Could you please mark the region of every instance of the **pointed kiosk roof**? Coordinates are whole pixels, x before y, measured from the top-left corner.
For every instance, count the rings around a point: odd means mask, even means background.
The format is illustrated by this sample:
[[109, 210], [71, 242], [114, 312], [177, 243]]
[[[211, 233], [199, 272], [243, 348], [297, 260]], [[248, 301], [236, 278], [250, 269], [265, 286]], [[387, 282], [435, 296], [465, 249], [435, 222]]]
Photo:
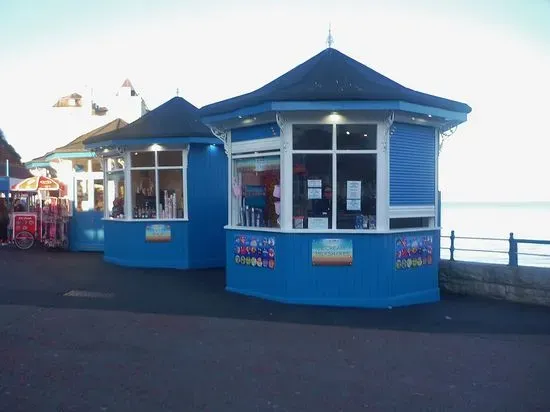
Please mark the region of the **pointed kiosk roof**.
[[400, 101], [462, 113], [468, 113], [472, 110], [467, 104], [419, 92], [403, 86], [333, 48], [327, 48], [315, 56], [269, 83], [253, 92], [208, 105], [201, 109], [201, 116], [213, 116], [231, 112], [247, 107], [255, 106], [271, 102], [279, 102], [362, 101]]
[[80, 153], [88, 151], [83, 144], [88, 138], [116, 130], [126, 126], [128, 124], [122, 119], [118, 118], [110, 122], [78, 137], [66, 145], [55, 149], [39, 157], [33, 159], [25, 163], [27, 167], [38, 167], [47, 166], [50, 160], [56, 158], [57, 154]]
[[93, 145], [101, 142], [149, 139], [162, 138], [179, 138], [186, 137], [213, 138], [215, 137], [207, 126], [200, 121], [199, 114], [199, 109], [181, 97], [174, 97], [168, 101], [121, 129], [89, 138], [85, 141], [85, 145]]

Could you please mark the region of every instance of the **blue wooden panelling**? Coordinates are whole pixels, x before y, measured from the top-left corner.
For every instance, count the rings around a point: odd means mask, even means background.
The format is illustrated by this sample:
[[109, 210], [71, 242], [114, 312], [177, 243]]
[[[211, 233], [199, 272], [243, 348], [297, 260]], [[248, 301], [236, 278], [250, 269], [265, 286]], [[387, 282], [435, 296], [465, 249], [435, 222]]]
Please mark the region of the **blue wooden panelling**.
[[105, 221], [105, 261], [126, 266], [139, 267], [173, 268], [182, 269], [222, 267], [225, 265], [225, 237], [223, 228], [227, 221], [227, 159], [223, 148], [216, 145], [206, 145], [192, 144], [189, 151], [187, 192], [189, 222], [181, 221], [157, 222], [170, 225], [172, 240], [166, 243], [149, 243], [145, 241], [145, 226], [156, 221], [145, 222], [141, 221], [127, 222], [112, 220]]
[[223, 267], [225, 263], [225, 237], [223, 228], [227, 223], [227, 159], [223, 147], [204, 145], [191, 145], [188, 160], [188, 175], [189, 239], [189, 262], [191, 268]]
[[278, 136], [280, 135], [280, 129], [277, 123], [267, 123], [269, 124], [264, 124], [234, 129], [231, 132], [231, 138], [232, 142], [236, 142], [245, 141]]
[[[0, 176], [0, 193], [4, 193], [5, 196], [7, 196], [10, 190], [10, 181], [9, 177], [6, 177]], [[0, 165], [0, 168], [4, 166], [2, 165]]]
[[[439, 257], [439, 231], [426, 231], [415, 233], [408, 233], [407, 236], [422, 235], [433, 237], [433, 261], [431, 265], [401, 270], [396, 270], [396, 240], [404, 234], [398, 233], [360, 235], [356, 234], [333, 234], [281, 233], [226, 230], [227, 251], [226, 280], [227, 290], [248, 295], [289, 303], [359, 307], [378, 307], [399, 306], [439, 301], [438, 275]], [[248, 266], [235, 263], [234, 244], [236, 235], [266, 236], [275, 238], [275, 268], [271, 269]], [[312, 266], [312, 240], [325, 238], [351, 239], [353, 243], [353, 265], [340, 267]]]
[[146, 224], [153, 224], [158, 222], [133, 221], [128, 222], [112, 220], [105, 220], [104, 224], [105, 236], [104, 257], [105, 261], [124, 266], [150, 268], [166, 268], [185, 269], [189, 268], [188, 252], [189, 248], [188, 222], [178, 221], [162, 222], [171, 226], [171, 241], [164, 243], [148, 243], [145, 239]]
[[75, 212], [70, 221], [70, 251], [103, 251], [104, 245], [104, 237], [103, 212], [97, 212], [93, 211], [85, 212]]
[[390, 206], [435, 205], [436, 162], [435, 143], [435, 132], [433, 128], [423, 126], [395, 123], [392, 127], [392, 133], [390, 139]]

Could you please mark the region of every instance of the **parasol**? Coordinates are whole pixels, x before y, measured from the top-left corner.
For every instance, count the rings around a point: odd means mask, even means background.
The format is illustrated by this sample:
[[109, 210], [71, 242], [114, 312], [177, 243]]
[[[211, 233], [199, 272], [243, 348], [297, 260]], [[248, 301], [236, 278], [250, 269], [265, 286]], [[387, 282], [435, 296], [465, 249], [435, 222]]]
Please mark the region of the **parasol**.
[[50, 178], [43, 176], [33, 176], [22, 181], [11, 187], [11, 191], [28, 192], [36, 192], [42, 190], [46, 190], [55, 191], [60, 189], [60, 185], [54, 180]]

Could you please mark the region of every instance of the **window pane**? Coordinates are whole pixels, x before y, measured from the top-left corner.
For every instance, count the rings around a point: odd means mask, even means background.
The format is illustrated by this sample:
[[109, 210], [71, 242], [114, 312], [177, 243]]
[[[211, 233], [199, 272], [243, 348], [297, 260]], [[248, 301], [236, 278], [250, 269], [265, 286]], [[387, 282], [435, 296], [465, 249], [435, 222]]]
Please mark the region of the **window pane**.
[[138, 167], [155, 167], [155, 152], [133, 152], [131, 158], [131, 168]]
[[92, 171], [95, 172], [99, 172], [103, 171], [103, 167], [101, 159], [94, 158], [93, 160], [92, 158]]
[[123, 171], [118, 171], [116, 172], [107, 172], [107, 196], [108, 212], [110, 217], [115, 218], [124, 218], [124, 175]]
[[327, 229], [332, 227], [332, 154], [293, 154], [293, 228]]
[[269, 156], [234, 160], [233, 169], [233, 185], [232, 189], [233, 205], [232, 221], [234, 225], [247, 226], [269, 227], [276, 228], [280, 227], [280, 156]]
[[88, 172], [88, 159], [75, 159], [71, 162], [73, 163], [73, 170], [76, 172]]
[[[159, 217], [162, 219], [184, 218], [183, 185], [183, 174], [182, 169], [177, 169], [175, 170], [159, 170], [159, 188], [160, 204]], [[181, 152], [178, 152], [181, 156]]]
[[155, 170], [132, 170], [131, 173], [132, 198], [133, 214], [133, 218], [138, 219], [156, 219], [156, 203], [155, 180]]
[[390, 229], [400, 229], [421, 228], [430, 227], [430, 218], [426, 217], [410, 217], [408, 218], [396, 218], [390, 219]]
[[88, 181], [86, 180], [76, 180], [76, 211], [80, 212], [89, 210], [89, 203], [88, 205], [89, 200]]
[[293, 150], [332, 150], [332, 143], [333, 125], [293, 125]]
[[158, 154], [158, 166], [182, 166], [182, 151], [159, 151]]
[[344, 150], [376, 150], [377, 134], [377, 124], [371, 124], [369, 125], [337, 125], [337, 149]]
[[94, 187], [94, 210], [97, 211], [103, 211], [104, 209], [104, 184], [103, 179], [97, 179], [93, 181]]
[[337, 155], [337, 229], [376, 229], [376, 154], [346, 154], [344, 155]]
[[107, 170], [110, 171], [116, 170], [120, 170], [124, 169], [124, 159], [121, 157], [118, 157], [114, 158], [108, 158], [107, 161]]

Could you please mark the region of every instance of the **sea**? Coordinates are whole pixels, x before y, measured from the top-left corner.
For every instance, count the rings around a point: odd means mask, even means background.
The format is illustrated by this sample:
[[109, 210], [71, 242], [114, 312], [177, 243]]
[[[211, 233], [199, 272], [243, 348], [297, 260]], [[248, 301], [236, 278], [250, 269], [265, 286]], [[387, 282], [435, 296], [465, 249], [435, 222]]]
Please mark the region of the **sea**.
[[[518, 239], [550, 240], [550, 202], [442, 202], [441, 219], [442, 232], [441, 247], [441, 255], [442, 259], [448, 259], [450, 255], [449, 251], [450, 241], [446, 236], [450, 235], [451, 230], [455, 230], [455, 249], [470, 249], [466, 251], [455, 250], [455, 260], [508, 264], [509, 258], [508, 253], [510, 232]], [[550, 245], [542, 245], [524, 244], [518, 243], [518, 264], [526, 266], [550, 267]], [[479, 238], [488, 238], [488, 240], [476, 239], [460, 239], [460, 237]]]

